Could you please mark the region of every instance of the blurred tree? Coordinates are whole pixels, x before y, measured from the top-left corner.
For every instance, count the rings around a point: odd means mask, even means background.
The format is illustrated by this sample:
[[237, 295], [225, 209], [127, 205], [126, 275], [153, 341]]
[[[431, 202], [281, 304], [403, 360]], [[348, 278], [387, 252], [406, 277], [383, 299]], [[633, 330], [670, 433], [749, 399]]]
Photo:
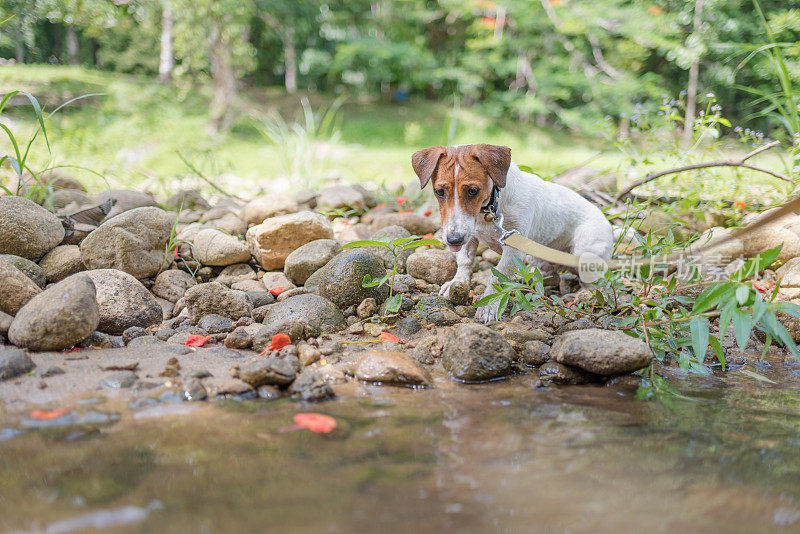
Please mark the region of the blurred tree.
[[172, 37], [173, 19], [173, 13], [169, 0], [163, 0], [161, 21], [162, 23], [160, 46], [159, 79], [165, 82], [171, 80], [174, 67], [173, 41]]

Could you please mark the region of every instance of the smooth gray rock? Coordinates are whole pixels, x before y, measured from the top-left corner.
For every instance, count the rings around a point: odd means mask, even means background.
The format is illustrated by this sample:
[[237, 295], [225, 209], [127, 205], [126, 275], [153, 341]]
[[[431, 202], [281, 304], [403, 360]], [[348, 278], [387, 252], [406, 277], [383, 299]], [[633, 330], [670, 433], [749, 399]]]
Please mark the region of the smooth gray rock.
[[253, 312], [252, 302], [245, 292], [230, 289], [216, 282], [210, 282], [193, 286], [186, 291], [184, 298], [191, 319], [195, 321], [207, 314], [216, 314], [236, 320], [242, 317], [251, 317]]
[[0, 381], [13, 378], [29, 372], [35, 367], [34, 363], [23, 350], [12, 348], [0, 348]]
[[52, 213], [26, 198], [19, 196], [1, 196], [0, 202], [0, 254], [10, 254], [33, 260], [39, 258], [60, 243], [64, 237], [65, 231], [59, 219]]
[[43, 289], [47, 282], [45, 273], [41, 266], [30, 260], [19, 256], [8, 254], [0, 254], [0, 260], [4, 260], [10, 263], [22, 272], [38, 286]]
[[0, 289], [0, 310], [13, 316], [29, 301], [35, 296], [41, 292], [40, 287], [21, 271], [5, 260], [0, 259]]
[[310, 276], [319, 269], [326, 265], [336, 254], [340, 250], [340, 245], [338, 241], [331, 239], [321, 239], [309, 242], [290, 253], [285, 260], [284, 273], [288, 279], [297, 285], [303, 285]]
[[176, 269], [170, 269], [162, 272], [157, 275], [151, 290], [155, 295], [168, 301], [174, 303], [183, 297], [187, 289], [198, 283], [192, 275], [184, 271]]
[[514, 356], [514, 351], [506, 340], [496, 332], [483, 325], [475, 324], [464, 324], [456, 328], [453, 333], [445, 342], [442, 355], [444, 368], [457, 380], [468, 382], [479, 382], [501, 377], [509, 374]]
[[146, 327], [160, 323], [163, 319], [163, 313], [162, 308], [150, 292], [132, 275], [116, 269], [97, 269], [81, 273], [90, 277], [97, 290], [97, 301], [100, 313], [100, 323], [97, 329], [102, 332], [114, 335], [119, 335], [132, 326]]
[[551, 348], [550, 355], [553, 360], [560, 363], [578, 367], [592, 373], [607, 376], [630, 373], [647, 366], [653, 358], [653, 354], [645, 342], [627, 335], [623, 332], [592, 328], [567, 332], [556, 339]]
[[319, 328], [321, 332], [329, 333], [341, 330], [347, 326], [344, 316], [339, 308], [330, 301], [318, 295], [310, 294], [303, 294], [294, 296], [270, 306], [264, 319], [264, 323], [277, 323], [291, 320], [306, 321], [310, 324]]
[[59, 245], [46, 254], [39, 263], [47, 282], [52, 283], [58, 282], [71, 275], [85, 270], [82, 260], [79, 246], [75, 245]]
[[89, 277], [79, 273], [51, 286], [33, 298], [18, 312], [11, 325], [8, 334], [9, 340], [15, 345], [37, 351], [50, 350], [60, 350], [72, 347], [91, 334], [98, 327], [100, 316], [96, 296], [95, 285]]
[[275, 385], [279, 386], [291, 384], [296, 376], [296, 371], [294, 367], [286, 358], [270, 357], [267, 358], [259, 357], [244, 363], [240, 365], [239, 378], [254, 387], [258, 387], [264, 385]]
[[330, 260], [326, 265], [315, 272], [306, 282], [306, 288], [317, 293], [332, 302], [341, 309], [358, 305], [366, 298], [373, 298], [380, 304], [388, 297], [389, 291], [388, 284], [365, 288], [361, 285], [366, 274], [375, 279], [382, 277], [387, 273], [383, 261], [380, 257], [361, 249], [357, 248], [343, 251]]

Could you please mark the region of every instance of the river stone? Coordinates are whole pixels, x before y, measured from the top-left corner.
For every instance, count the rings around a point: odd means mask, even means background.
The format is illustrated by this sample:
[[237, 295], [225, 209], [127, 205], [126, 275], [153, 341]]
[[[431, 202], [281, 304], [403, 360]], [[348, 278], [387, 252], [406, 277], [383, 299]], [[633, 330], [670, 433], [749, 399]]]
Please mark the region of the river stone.
[[3, 338], [7, 335], [8, 331], [13, 320], [13, 316], [10, 315], [0, 310], [0, 345], [2, 345]]
[[[779, 263], [786, 262], [792, 258], [800, 256], [800, 215], [790, 213], [776, 220], [764, 225], [741, 237], [745, 255], [751, 257], [767, 250], [774, 248], [779, 245], [784, 246], [775, 261]], [[779, 208], [773, 208], [760, 214], [751, 224], [755, 223], [771, 214]]]
[[239, 217], [247, 226], [258, 225], [265, 221], [266, 219], [294, 213], [298, 211], [298, 204], [292, 197], [284, 194], [276, 193], [257, 197], [252, 200], [243, 207], [239, 213]]
[[602, 381], [602, 377], [588, 372], [580, 368], [562, 364], [552, 361], [548, 361], [541, 365], [539, 369], [539, 376], [540, 380], [544, 380], [563, 385], [575, 385], [593, 383]]
[[308, 211], [271, 218], [256, 226], [251, 227], [246, 234], [246, 240], [254, 257], [266, 271], [283, 268], [286, 259], [290, 253], [307, 243], [319, 239], [333, 239], [333, 228], [327, 218], [320, 214]]
[[406, 262], [406, 270], [408, 274], [416, 278], [420, 278], [430, 283], [441, 285], [451, 280], [455, 275], [457, 268], [457, 264], [455, 256], [452, 252], [438, 249], [417, 249], [414, 253], [409, 256]]
[[300, 247], [289, 254], [286, 259], [284, 269], [284, 273], [288, 279], [292, 281], [295, 285], [303, 285], [310, 276], [316, 271], [327, 264], [336, 254], [340, 250], [340, 245], [338, 241], [331, 239], [319, 239], [305, 244]]
[[550, 355], [553, 360], [560, 363], [578, 367], [595, 374], [610, 376], [629, 373], [645, 367], [649, 364], [653, 356], [651, 351], [645, 342], [627, 335], [620, 331], [612, 331], [593, 328], [567, 332], [556, 339], [551, 348]]
[[305, 369], [291, 385], [290, 390], [293, 398], [305, 401], [322, 401], [334, 397], [334, 392], [330, 385], [326, 382], [322, 375], [315, 370], [311, 369]]
[[60, 189], [54, 191], [50, 197], [53, 209], [57, 211], [61, 210], [70, 204], [74, 204], [74, 206], [84, 206], [92, 204], [92, 197], [83, 191], [74, 189]]
[[265, 324], [272, 322], [276, 323], [287, 320], [306, 320], [312, 325], [316, 326], [324, 333], [336, 332], [345, 328], [347, 324], [341, 310], [328, 300], [318, 295], [312, 294], [301, 294], [286, 299], [271, 306], [264, 319]]
[[[391, 269], [396, 260], [397, 269], [399, 273], [406, 273], [406, 264], [408, 257], [416, 251], [412, 248], [401, 250], [398, 254], [396, 259], [390, 250], [384, 247], [373, 246], [363, 248], [383, 258], [386, 269]], [[391, 225], [383, 228], [373, 233], [370, 239], [390, 242], [399, 239], [407, 238], [411, 237], [411, 233], [403, 227], [395, 225]]]
[[110, 198], [114, 198], [114, 204], [112, 208], [103, 221], [108, 221], [120, 214], [124, 212], [143, 207], [156, 207], [158, 204], [153, 196], [144, 192], [129, 190], [106, 190], [95, 195], [94, 202], [98, 204], [102, 204]]
[[320, 211], [335, 209], [354, 209], [362, 212], [366, 208], [364, 195], [360, 190], [350, 185], [333, 185], [322, 188], [316, 196], [316, 204]]
[[32, 350], [60, 350], [72, 347], [91, 334], [98, 326], [100, 318], [94, 282], [87, 275], [77, 274], [51, 286], [30, 300], [17, 314], [8, 332], [9, 340], [15, 345]]
[[5, 260], [0, 259], [0, 286], [2, 289], [0, 292], [0, 310], [13, 316], [29, 301], [35, 296], [41, 292], [40, 287], [21, 271]]
[[509, 343], [498, 333], [483, 325], [475, 324], [464, 324], [457, 327], [452, 335], [445, 342], [442, 354], [444, 367], [455, 379], [466, 382], [479, 382], [501, 377], [509, 374], [514, 356], [514, 352]]
[[26, 198], [18, 196], [0, 196], [0, 250], [0, 254], [10, 254], [29, 259], [38, 259], [61, 242], [65, 235], [65, 231], [59, 219], [52, 213]]
[[0, 381], [13, 378], [29, 372], [36, 366], [30, 358], [23, 350], [12, 348], [0, 348]]
[[127, 211], [105, 222], [92, 232], [81, 242], [80, 247], [83, 263], [89, 269], [116, 269], [124, 271], [139, 279], [154, 277], [165, 262], [165, 249], [171, 233], [174, 217], [157, 207], [142, 207]]
[[356, 364], [355, 375], [358, 379], [369, 382], [394, 385], [415, 386], [426, 386], [432, 383], [429, 373], [413, 358], [404, 352], [392, 351], [372, 350], [361, 356]]
[[438, 326], [448, 326], [461, 322], [461, 317], [455, 312], [455, 306], [447, 299], [441, 296], [435, 295], [431, 295], [421, 298], [414, 309], [414, 313], [423, 324]]
[[203, 229], [196, 234], [192, 241], [197, 260], [203, 265], [216, 266], [226, 266], [248, 262], [250, 258], [250, 250], [246, 242], [215, 229]]
[[210, 334], [228, 333], [234, 329], [234, 323], [230, 318], [215, 314], [209, 314], [202, 317], [198, 322], [197, 326]]
[[80, 247], [76, 245], [59, 245], [45, 255], [40, 262], [39, 265], [42, 269], [48, 283], [52, 283], [60, 281], [69, 276], [85, 270], [81, 257]]
[[47, 280], [44, 271], [40, 265], [38, 265], [32, 261], [15, 255], [5, 254], [0, 254], [0, 260], [4, 260], [11, 264], [18, 269], [29, 278], [38, 286], [41, 288], [45, 287]]
[[282, 333], [288, 335], [293, 343], [297, 341], [319, 336], [322, 332], [318, 323], [305, 318], [301, 319], [294, 318], [282, 319], [279, 318], [274, 320], [265, 320], [265, 324], [254, 334], [252, 342], [253, 350], [260, 352], [267, 349], [271, 343], [273, 336]]
[[122, 271], [113, 269], [97, 269], [84, 272], [94, 283], [97, 293], [96, 297], [99, 308], [100, 320], [97, 330], [112, 335], [120, 335], [127, 329], [133, 326], [137, 326], [145, 328], [163, 321], [163, 310], [152, 294], [146, 289], [144, 285], [131, 275]]
[[296, 376], [296, 371], [293, 365], [286, 358], [274, 357], [258, 357], [240, 365], [239, 374], [240, 379], [254, 387], [258, 387], [264, 385], [271, 385], [284, 386], [292, 383]]
[[157, 275], [151, 290], [155, 295], [170, 302], [174, 303], [184, 296], [187, 289], [198, 284], [192, 275], [184, 271], [176, 269], [170, 269], [162, 272]]
[[543, 342], [538, 340], [531, 340], [526, 342], [525, 342], [522, 348], [522, 360], [525, 365], [532, 366], [539, 366], [550, 360], [550, 346]]
[[371, 227], [373, 231], [389, 226], [401, 226], [414, 235], [424, 236], [426, 234], [435, 232], [438, 228], [436, 224], [429, 218], [415, 213], [388, 213], [384, 214], [376, 214], [368, 219], [371, 223]]
[[215, 280], [217, 282], [230, 287], [234, 284], [248, 281], [252, 281], [258, 283], [261, 291], [265, 290], [262, 284], [256, 282], [257, 276], [252, 267], [245, 263], [240, 263], [227, 266], [220, 273]]
[[358, 305], [366, 298], [374, 298], [378, 303], [382, 302], [388, 297], [389, 291], [387, 284], [366, 288], [361, 285], [366, 274], [375, 279], [382, 277], [387, 273], [382, 259], [367, 251], [356, 248], [341, 252], [332, 259], [323, 267], [316, 271], [306, 282], [306, 286], [309, 290], [314, 291], [332, 302], [341, 309]]
[[229, 289], [216, 282], [197, 284], [187, 290], [184, 297], [190, 318], [195, 321], [205, 315], [216, 314], [236, 320], [242, 317], [251, 317], [253, 310], [251, 301], [245, 292]]
[[722, 240], [730, 237], [731, 231], [732, 230], [720, 227], [712, 227], [705, 233], [694, 243], [690, 249], [691, 252], [695, 252], [701, 248], [705, 249], [697, 260], [693, 260], [694, 263], [707, 264], [715, 265], [719, 267], [724, 267], [732, 261], [742, 257], [744, 254], [744, 245], [742, 241], [736, 237], [722, 243]]
[[185, 190], [185, 189], [177, 192], [168, 198], [165, 205], [175, 210], [192, 210], [203, 211], [211, 209], [211, 205], [206, 201], [199, 190], [195, 189]]

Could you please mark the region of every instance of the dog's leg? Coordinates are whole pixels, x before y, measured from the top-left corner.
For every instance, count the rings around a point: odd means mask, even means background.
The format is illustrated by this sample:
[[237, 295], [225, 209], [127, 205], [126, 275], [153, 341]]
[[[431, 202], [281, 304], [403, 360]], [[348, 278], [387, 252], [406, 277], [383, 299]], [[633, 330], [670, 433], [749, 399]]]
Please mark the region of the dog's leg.
[[[510, 277], [515, 266], [514, 256], [522, 260], [523, 254], [512, 247], [503, 246], [501, 257], [497, 265], [497, 270], [503, 274]], [[495, 301], [485, 306], [479, 307], [476, 312], [476, 319], [482, 322], [487, 323], [498, 320], [499, 301]], [[482, 298], [483, 298], [496, 292], [493, 286], [497, 280], [496, 276], [492, 275], [489, 280], [485, 291]]]
[[461, 249], [456, 255], [457, 265], [457, 272], [451, 281], [445, 283], [441, 288], [439, 294], [449, 299], [449, 291], [453, 283], [466, 283], [468, 287], [471, 280], [474, 262], [478, 244], [478, 239], [473, 236]]

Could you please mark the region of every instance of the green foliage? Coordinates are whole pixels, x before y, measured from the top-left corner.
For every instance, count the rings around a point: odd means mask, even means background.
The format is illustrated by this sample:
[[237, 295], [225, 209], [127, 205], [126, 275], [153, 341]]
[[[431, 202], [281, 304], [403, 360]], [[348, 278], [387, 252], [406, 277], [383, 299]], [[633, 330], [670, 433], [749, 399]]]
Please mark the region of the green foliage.
[[441, 247], [445, 246], [437, 239], [428, 239], [417, 236], [410, 236], [412, 237], [394, 239], [388, 238], [377, 240], [362, 240], [351, 242], [346, 244], [341, 248], [345, 249], [357, 247], [380, 247], [387, 250], [392, 254], [393, 262], [392, 268], [382, 277], [374, 279], [367, 273], [362, 282], [362, 287], [376, 287], [389, 282], [390, 295], [385, 304], [386, 310], [391, 314], [395, 314], [399, 311], [402, 304], [402, 294], [394, 294], [394, 281], [398, 266], [397, 263], [400, 253], [406, 250], [414, 249], [423, 246], [434, 246]]

